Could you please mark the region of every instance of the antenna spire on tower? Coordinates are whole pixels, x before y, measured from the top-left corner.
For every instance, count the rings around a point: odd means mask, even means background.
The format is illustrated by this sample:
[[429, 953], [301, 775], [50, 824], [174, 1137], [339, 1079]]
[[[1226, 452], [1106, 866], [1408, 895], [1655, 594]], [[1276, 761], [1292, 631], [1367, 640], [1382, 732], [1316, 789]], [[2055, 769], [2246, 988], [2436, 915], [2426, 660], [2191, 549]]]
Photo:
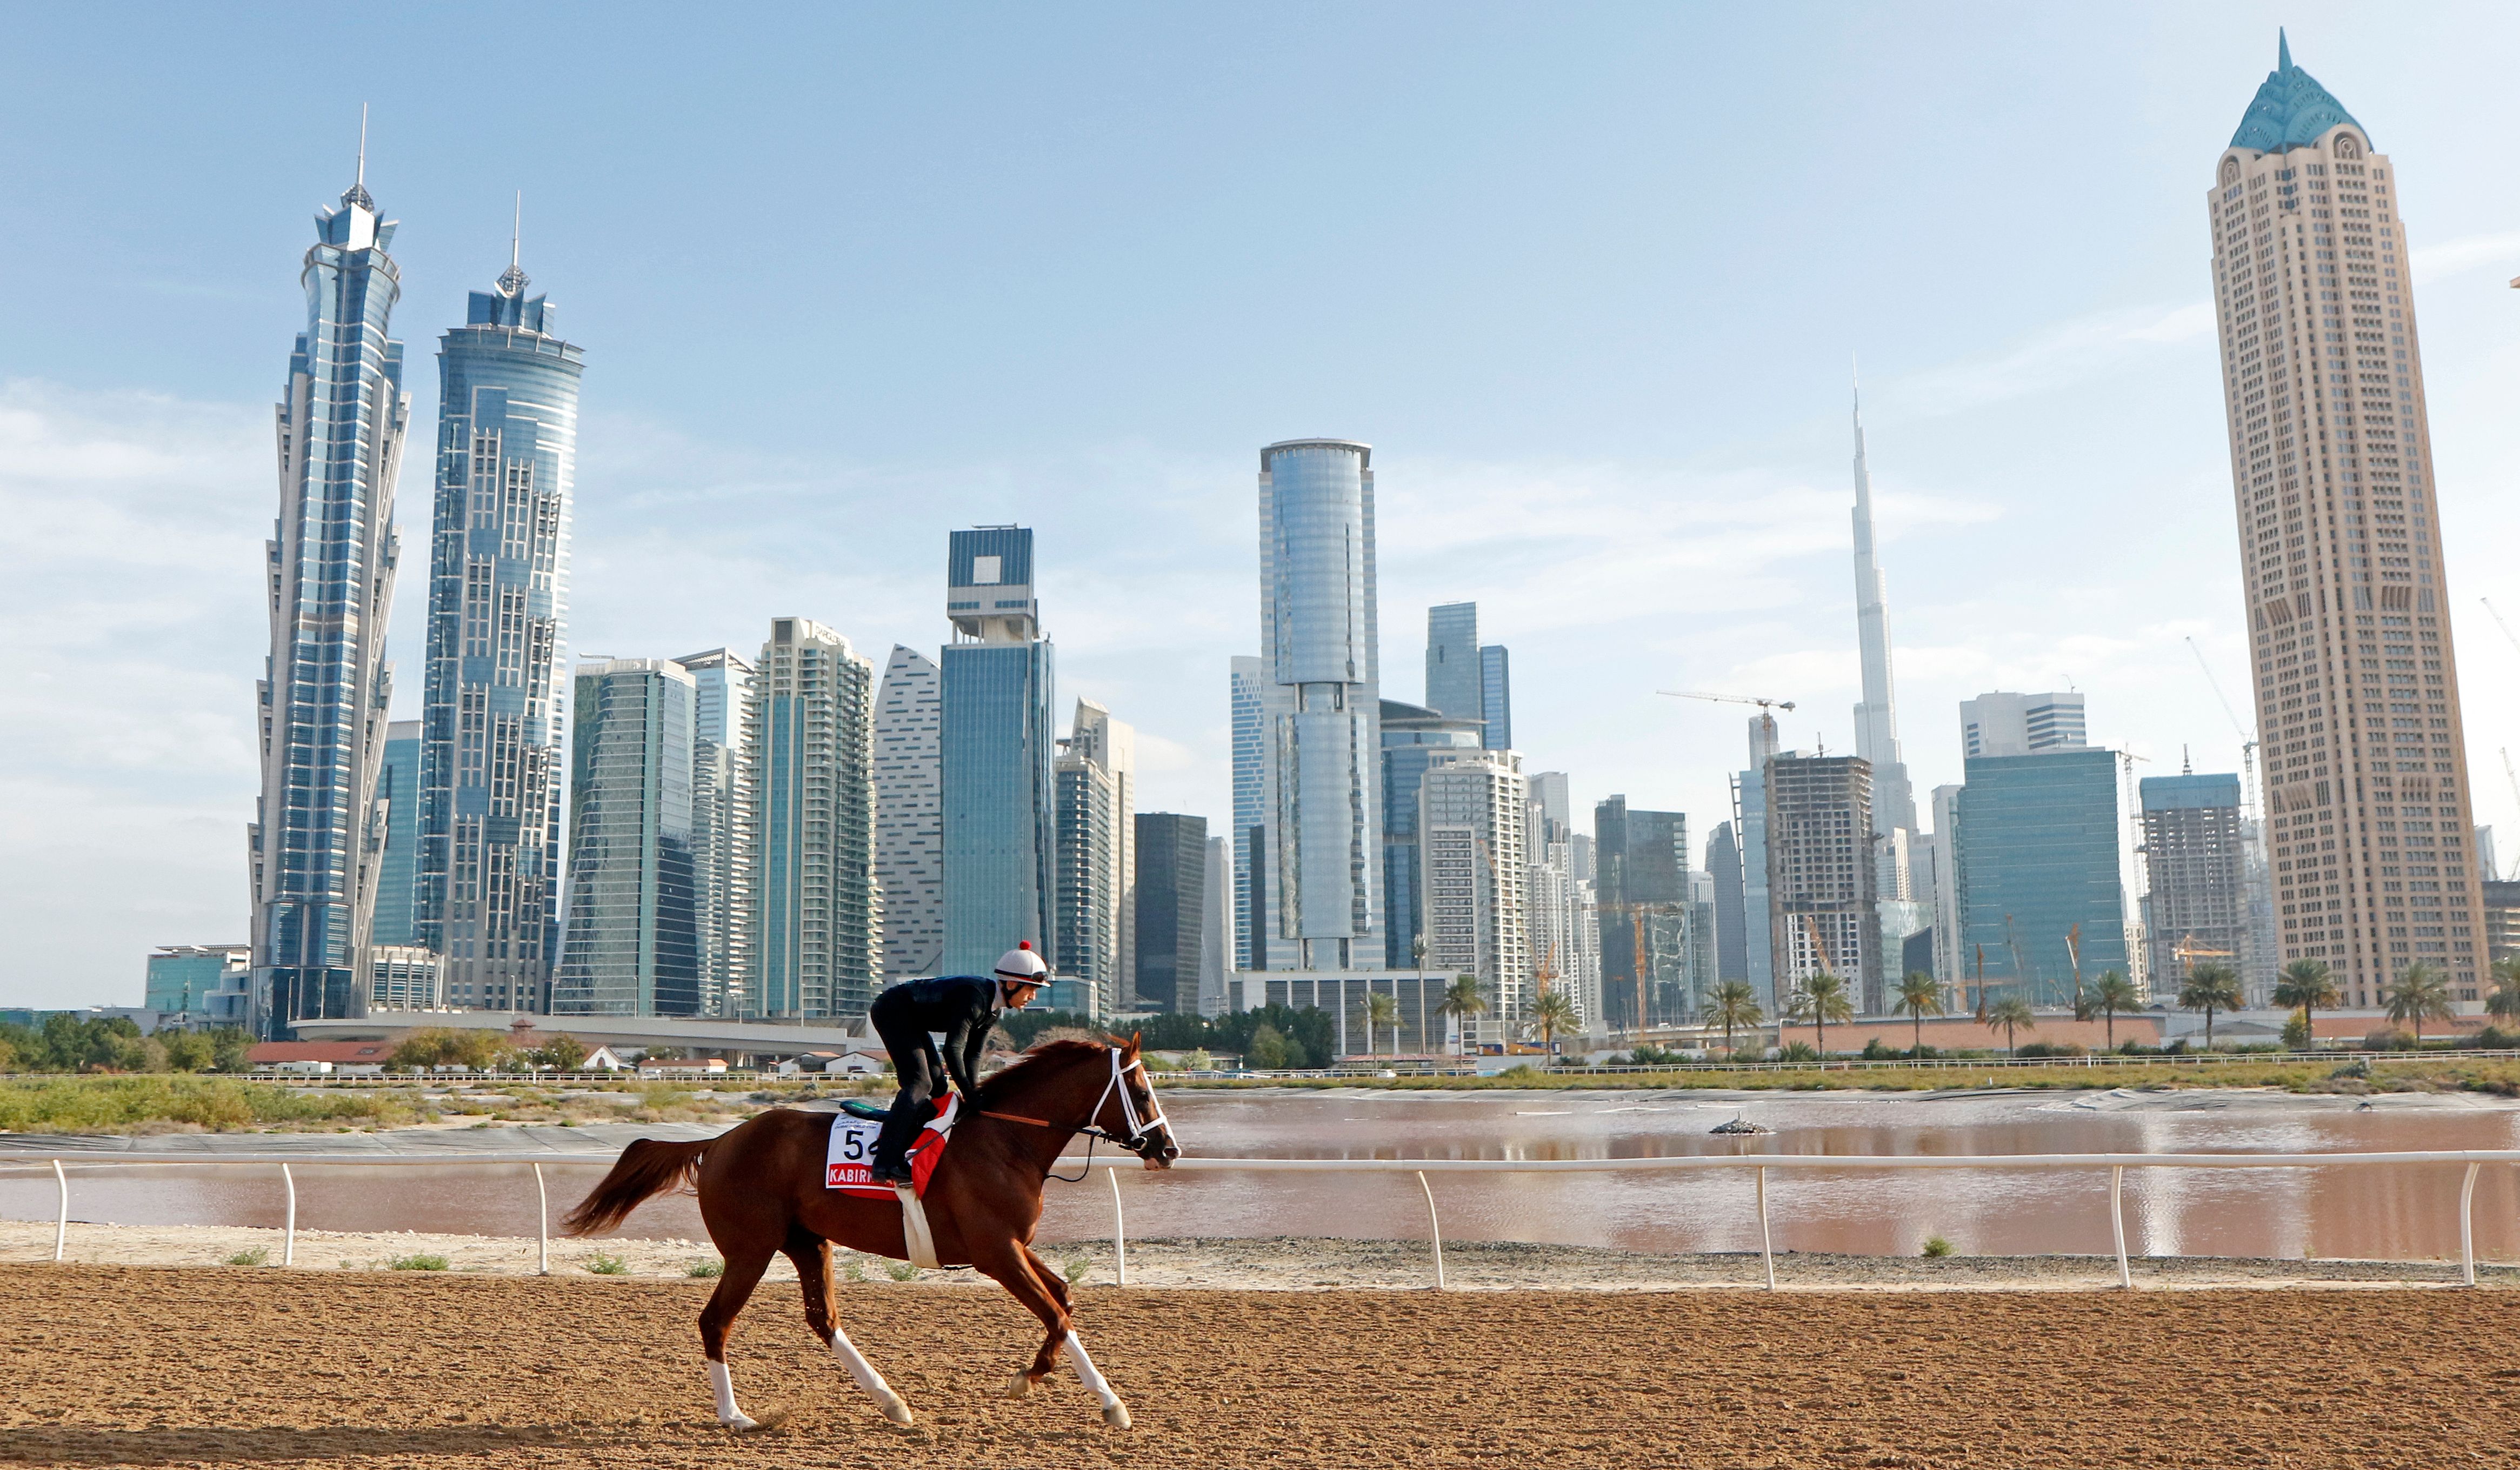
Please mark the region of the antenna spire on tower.
[[374, 212], [375, 207], [373, 200], [364, 187], [364, 176], [369, 115], [369, 105], [363, 102], [353, 187], [341, 196], [343, 206], [356, 206]]
[[520, 297], [530, 278], [520, 268], [521, 190], [518, 190], [516, 197], [514, 223], [512, 229], [512, 257], [510, 266], [498, 279], [498, 288], [510, 298]]

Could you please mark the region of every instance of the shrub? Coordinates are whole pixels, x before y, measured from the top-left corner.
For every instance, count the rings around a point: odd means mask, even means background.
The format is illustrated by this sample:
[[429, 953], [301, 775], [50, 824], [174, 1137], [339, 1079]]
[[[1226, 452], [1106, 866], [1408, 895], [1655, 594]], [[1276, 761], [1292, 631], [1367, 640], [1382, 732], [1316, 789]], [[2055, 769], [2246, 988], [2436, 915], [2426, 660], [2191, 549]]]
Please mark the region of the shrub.
[[918, 1273], [917, 1267], [905, 1262], [896, 1262], [887, 1265], [886, 1272], [895, 1281], [905, 1282], [914, 1279]]
[[2412, 1034], [2406, 1031], [2385, 1028], [2368, 1033], [2362, 1043], [2365, 1051], [2390, 1051], [2412, 1050], [2415, 1046], [2415, 1039]]
[[1776, 1054], [1776, 1060], [1789, 1062], [1816, 1062], [1822, 1060], [1821, 1053], [1810, 1043], [1795, 1041], [1780, 1048]]
[[270, 1252], [265, 1248], [255, 1248], [250, 1250], [241, 1251], [224, 1258], [222, 1263], [233, 1266], [260, 1266], [268, 1264]]
[[2089, 1055], [2089, 1049], [2082, 1044], [2069, 1042], [2031, 1042], [2018, 1047], [2017, 1056], [2024, 1058], [2057, 1058], [2080, 1057]]
[[1903, 1050], [1886, 1045], [1877, 1035], [1868, 1040], [1861, 1054], [1863, 1059], [1875, 1061], [1897, 1059], [1904, 1055]]
[[1091, 1259], [1084, 1257], [1074, 1257], [1064, 1262], [1062, 1268], [1065, 1279], [1072, 1285], [1081, 1283], [1092, 1267]]
[[1923, 1244], [1921, 1255], [1927, 1259], [1943, 1259], [1951, 1257], [1955, 1252], [1954, 1246], [1948, 1239], [1937, 1234], [1929, 1237]]
[[607, 1254], [599, 1253], [588, 1258], [583, 1268], [590, 1273], [602, 1275], [622, 1275], [628, 1273], [628, 1264], [623, 1258]]
[[387, 1263], [390, 1269], [400, 1271], [446, 1271], [450, 1263], [446, 1256], [434, 1254], [415, 1254], [394, 1258]]
[[2288, 1050], [2306, 1050], [2310, 1048], [2312, 1038], [2310, 1023], [2305, 1012], [2297, 1008], [2287, 1018], [2281, 1034], [2283, 1047]]
[[2498, 1050], [2520, 1049], [2520, 1033], [2507, 1032], [2489, 1024], [2477, 1036], [2473, 1044], [2479, 1049]]

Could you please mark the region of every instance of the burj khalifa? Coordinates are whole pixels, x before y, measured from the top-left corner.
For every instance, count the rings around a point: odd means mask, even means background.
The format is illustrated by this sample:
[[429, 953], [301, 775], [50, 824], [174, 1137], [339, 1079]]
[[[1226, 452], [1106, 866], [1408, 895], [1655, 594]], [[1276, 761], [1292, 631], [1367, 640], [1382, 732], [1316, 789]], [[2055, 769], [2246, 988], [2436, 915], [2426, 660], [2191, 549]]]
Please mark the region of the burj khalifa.
[[[1853, 417], [1855, 504], [1852, 512], [1855, 573], [1863, 700], [1854, 710], [1857, 754], [1871, 765], [1874, 830], [1889, 843], [1898, 831], [1916, 831], [1915, 804], [1899, 744], [1883, 578], [1875, 550], [1871, 498], [1858, 389]], [[1884, 889], [1884, 897], [1906, 897]]]

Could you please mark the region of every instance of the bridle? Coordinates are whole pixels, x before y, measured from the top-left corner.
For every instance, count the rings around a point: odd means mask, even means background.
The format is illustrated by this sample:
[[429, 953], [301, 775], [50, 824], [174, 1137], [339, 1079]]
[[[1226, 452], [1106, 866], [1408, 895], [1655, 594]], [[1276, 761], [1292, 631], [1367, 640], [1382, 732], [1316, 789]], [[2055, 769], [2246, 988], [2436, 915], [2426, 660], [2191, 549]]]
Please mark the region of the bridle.
[[[1141, 1056], [1124, 1061], [1121, 1047], [1107, 1046], [1110, 1068], [1106, 1083], [1083, 1124], [1075, 1125], [1069, 1131], [1111, 1142], [1148, 1161], [1161, 1144], [1156, 1129], [1170, 1129]], [[1102, 1127], [1099, 1122], [1105, 1107], [1116, 1094], [1127, 1132], [1126, 1137]], [[1130, 1089], [1122, 1082], [1125, 1074], [1138, 1071], [1147, 1087], [1148, 1112], [1142, 1116]], [[988, 1110], [978, 1110], [980, 1116], [1048, 1128], [1062, 1126], [1046, 1120]]]

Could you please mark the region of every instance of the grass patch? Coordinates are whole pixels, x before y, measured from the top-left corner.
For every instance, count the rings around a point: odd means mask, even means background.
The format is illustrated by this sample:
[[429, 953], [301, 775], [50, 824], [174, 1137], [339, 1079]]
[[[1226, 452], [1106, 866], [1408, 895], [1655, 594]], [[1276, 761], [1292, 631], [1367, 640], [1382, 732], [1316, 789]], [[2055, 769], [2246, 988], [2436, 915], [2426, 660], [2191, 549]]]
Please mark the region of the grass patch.
[[722, 1277], [724, 1273], [724, 1263], [722, 1260], [712, 1259], [694, 1261], [689, 1266], [686, 1273], [688, 1277], [704, 1279]]
[[415, 1094], [397, 1089], [301, 1093], [280, 1084], [228, 1078], [154, 1075], [122, 1075], [0, 1080], [0, 1131], [80, 1134], [189, 1127], [212, 1131], [237, 1131], [257, 1128], [327, 1128], [351, 1124], [384, 1127], [420, 1120]]
[[1080, 1284], [1093, 1267], [1090, 1258], [1077, 1257], [1064, 1261], [1062, 1268], [1065, 1278], [1070, 1285]]
[[223, 1259], [222, 1263], [232, 1266], [262, 1266], [269, 1263], [270, 1254], [267, 1248], [255, 1248], [236, 1253]]
[[907, 1263], [893, 1263], [886, 1266], [887, 1274], [895, 1281], [910, 1281], [918, 1275], [918, 1268]]
[[1946, 1238], [1939, 1235], [1929, 1237], [1923, 1244], [1921, 1255], [1927, 1259], [1945, 1259], [1954, 1255], [1955, 1249], [1952, 1243]]
[[415, 1254], [392, 1258], [387, 1264], [389, 1269], [400, 1271], [446, 1271], [450, 1263], [446, 1256], [435, 1254]]
[[846, 1263], [842, 1268], [842, 1276], [847, 1281], [860, 1284], [868, 1279], [863, 1263], [853, 1260]]
[[587, 1272], [600, 1275], [622, 1275], [628, 1273], [628, 1264], [623, 1258], [598, 1252], [583, 1263], [583, 1267]]

